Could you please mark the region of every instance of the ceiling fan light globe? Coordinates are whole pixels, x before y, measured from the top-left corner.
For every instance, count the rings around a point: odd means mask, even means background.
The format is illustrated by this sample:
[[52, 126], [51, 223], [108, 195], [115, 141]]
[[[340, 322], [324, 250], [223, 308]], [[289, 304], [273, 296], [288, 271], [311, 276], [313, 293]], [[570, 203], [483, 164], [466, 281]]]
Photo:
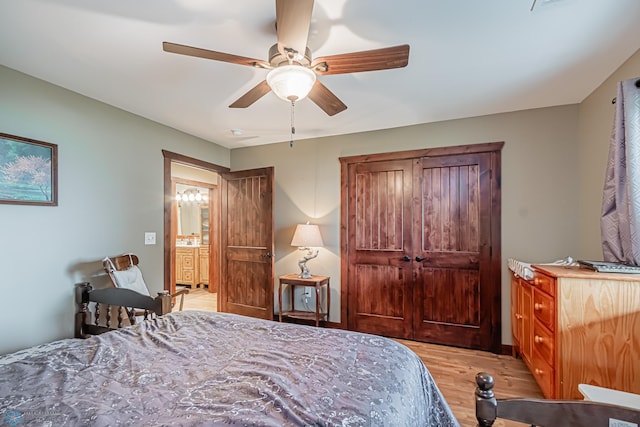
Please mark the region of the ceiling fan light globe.
[[313, 71], [305, 67], [298, 65], [284, 65], [271, 70], [268, 74], [266, 79], [269, 86], [274, 93], [280, 98], [286, 101], [297, 101], [303, 99], [309, 94], [316, 80], [316, 76]]

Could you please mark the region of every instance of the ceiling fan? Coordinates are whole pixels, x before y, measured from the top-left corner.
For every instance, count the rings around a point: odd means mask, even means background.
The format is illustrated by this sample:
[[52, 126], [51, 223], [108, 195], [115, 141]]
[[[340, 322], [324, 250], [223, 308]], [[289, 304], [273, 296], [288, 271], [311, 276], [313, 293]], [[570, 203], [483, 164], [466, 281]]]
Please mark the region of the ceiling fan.
[[247, 108], [272, 90], [281, 98], [292, 102], [308, 97], [331, 117], [348, 107], [323, 84], [316, 79], [316, 75], [322, 76], [389, 69], [405, 67], [408, 63], [409, 45], [402, 45], [386, 48], [327, 56], [313, 59], [307, 43], [314, 0], [276, 0], [276, 21], [277, 43], [270, 48], [268, 61], [261, 60], [163, 41], [163, 50], [167, 52], [209, 59], [270, 70], [266, 78], [230, 105], [229, 108]]

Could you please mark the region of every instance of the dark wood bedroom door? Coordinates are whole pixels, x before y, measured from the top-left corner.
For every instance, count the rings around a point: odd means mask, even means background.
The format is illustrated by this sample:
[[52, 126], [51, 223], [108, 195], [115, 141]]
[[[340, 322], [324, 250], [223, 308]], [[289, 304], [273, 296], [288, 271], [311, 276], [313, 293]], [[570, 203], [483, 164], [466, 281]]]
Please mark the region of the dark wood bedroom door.
[[476, 153], [465, 155], [426, 157], [416, 161], [414, 191], [414, 267], [416, 271], [414, 289], [414, 339], [424, 341], [473, 348], [489, 349], [492, 344], [492, 308], [495, 293], [500, 294], [491, 278], [491, 211], [492, 207], [491, 174], [491, 153]]
[[274, 308], [274, 268], [273, 199], [274, 169], [270, 167], [260, 169], [227, 173], [223, 174], [222, 188], [221, 240], [222, 252], [222, 277], [219, 297], [221, 311], [272, 320]]
[[347, 226], [349, 230], [348, 307], [348, 329], [402, 338], [412, 338], [412, 282], [412, 241], [411, 236], [412, 218], [412, 160], [398, 160], [392, 161], [357, 163], [349, 166], [349, 188], [348, 203], [351, 208]]

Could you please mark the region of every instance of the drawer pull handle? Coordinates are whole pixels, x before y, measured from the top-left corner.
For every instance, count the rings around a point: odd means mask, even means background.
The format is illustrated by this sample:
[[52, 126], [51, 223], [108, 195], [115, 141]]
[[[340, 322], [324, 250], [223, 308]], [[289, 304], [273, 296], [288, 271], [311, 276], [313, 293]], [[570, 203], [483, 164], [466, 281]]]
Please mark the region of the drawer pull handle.
[[520, 314], [516, 313], [515, 316], [515, 318], [518, 320], [520, 320], [524, 317]]
[[541, 311], [543, 308], [543, 304], [539, 303], [535, 303], [534, 305], [534, 309], [537, 311]]
[[542, 376], [544, 372], [543, 370], [536, 368], [535, 370], [535, 374], [539, 376]]
[[534, 338], [534, 342], [538, 344], [542, 343], [543, 341], [543, 337], [539, 336], [536, 335]]
[[536, 277], [535, 279], [534, 277], [534, 285], [538, 286], [539, 285], [542, 283], [542, 280]]

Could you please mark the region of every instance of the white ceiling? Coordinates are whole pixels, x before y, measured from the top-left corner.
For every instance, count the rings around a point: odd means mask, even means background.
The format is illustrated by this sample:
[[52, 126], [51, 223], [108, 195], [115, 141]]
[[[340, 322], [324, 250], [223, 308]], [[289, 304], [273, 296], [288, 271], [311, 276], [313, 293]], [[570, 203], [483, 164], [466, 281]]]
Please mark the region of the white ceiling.
[[[295, 112], [296, 140], [410, 125], [510, 111], [580, 102], [640, 47], [640, 0], [538, 0], [532, 12], [532, 0], [316, 0], [308, 44], [314, 57], [387, 47], [407, 43], [411, 47], [408, 67], [401, 69], [319, 77], [349, 108], [330, 118], [307, 98], [297, 103]], [[163, 52], [161, 42], [166, 41], [266, 60], [269, 47], [275, 43], [275, 0], [0, 0], [0, 64], [229, 148], [235, 148], [289, 140], [290, 106], [270, 93], [246, 109], [231, 109], [227, 106], [266, 77], [266, 70]], [[233, 136], [231, 129], [241, 130], [241, 136]]]

